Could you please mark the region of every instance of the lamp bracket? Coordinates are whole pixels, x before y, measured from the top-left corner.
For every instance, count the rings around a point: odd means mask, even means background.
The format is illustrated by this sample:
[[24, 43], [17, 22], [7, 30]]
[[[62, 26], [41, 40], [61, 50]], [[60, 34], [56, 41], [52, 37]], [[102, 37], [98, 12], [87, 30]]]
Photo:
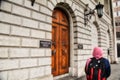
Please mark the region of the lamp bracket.
[[90, 20], [92, 16], [95, 12], [94, 10], [96, 9], [93, 9], [93, 10], [88, 7], [88, 4], [86, 4], [86, 9], [84, 11], [84, 19], [85, 23], [83, 24], [87, 25], [88, 21]]

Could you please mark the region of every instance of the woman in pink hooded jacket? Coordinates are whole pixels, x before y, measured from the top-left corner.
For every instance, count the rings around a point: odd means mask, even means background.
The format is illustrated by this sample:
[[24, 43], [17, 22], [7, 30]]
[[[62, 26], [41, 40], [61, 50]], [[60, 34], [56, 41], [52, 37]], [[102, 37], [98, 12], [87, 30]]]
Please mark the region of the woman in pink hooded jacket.
[[86, 62], [85, 68], [85, 72], [87, 77], [87, 80], [108, 80], [106, 79], [110, 76], [111, 72], [111, 69], [109, 61], [105, 58], [103, 58], [103, 50], [99, 47], [95, 47], [92, 54], [93, 56], [93, 57], [88, 59]]

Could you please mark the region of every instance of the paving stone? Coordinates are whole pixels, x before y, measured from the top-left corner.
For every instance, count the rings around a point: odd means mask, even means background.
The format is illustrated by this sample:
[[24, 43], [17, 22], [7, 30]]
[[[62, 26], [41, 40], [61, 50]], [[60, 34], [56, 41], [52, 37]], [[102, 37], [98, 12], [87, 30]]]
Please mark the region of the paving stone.
[[[111, 74], [109, 78], [106, 80], [120, 80], [120, 63], [116, 64], [111, 64]], [[85, 76], [83, 76], [79, 78], [70, 76], [66, 76], [66, 77], [58, 79], [56, 80], [86, 80]]]

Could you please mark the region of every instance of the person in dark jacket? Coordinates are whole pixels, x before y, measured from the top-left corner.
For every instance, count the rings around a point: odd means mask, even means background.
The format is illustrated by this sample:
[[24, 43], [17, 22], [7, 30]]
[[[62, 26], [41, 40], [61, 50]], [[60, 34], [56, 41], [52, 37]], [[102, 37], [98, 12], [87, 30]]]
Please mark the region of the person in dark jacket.
[[[105, 74], [102, 76], [105, 76], [105, 79], [100, 78], [102, 79], [100, 79], [98, 78], [94, 80], [108, 80], [106, 79], [110, 76], [111, 72], [111, 69], [110, 64], [108, 60], [109, 59], [104, 58], [103, 55], [103, 50], [99, 47], [95, 47], [92, 54], [93, 56], [94, 57], [90, 58], [86, 61], [85, 69], [86, 77], [88, 74], [88, 67], [90, 64], [93, 58], [97, 60], [103, 59], [102, 60], [102, 61], [105, 65], [105, 69], [103, 70], [105, 70]], [[95, 79], [91, 79], [87, 77], [87, 80], [93, 80]]]

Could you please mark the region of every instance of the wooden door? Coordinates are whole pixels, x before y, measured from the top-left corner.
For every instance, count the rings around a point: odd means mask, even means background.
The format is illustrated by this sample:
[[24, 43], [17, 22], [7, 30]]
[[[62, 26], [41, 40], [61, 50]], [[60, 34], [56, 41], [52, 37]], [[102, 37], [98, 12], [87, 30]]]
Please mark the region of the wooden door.
[[63, 11], [59, 10], [60, 9], [55, 9], [53, 13], [52, 26], [52, 74], [55, 76], [63, 74], [68, 72], [69, 62], [69, 30], [68, 21], [66, 16]]

